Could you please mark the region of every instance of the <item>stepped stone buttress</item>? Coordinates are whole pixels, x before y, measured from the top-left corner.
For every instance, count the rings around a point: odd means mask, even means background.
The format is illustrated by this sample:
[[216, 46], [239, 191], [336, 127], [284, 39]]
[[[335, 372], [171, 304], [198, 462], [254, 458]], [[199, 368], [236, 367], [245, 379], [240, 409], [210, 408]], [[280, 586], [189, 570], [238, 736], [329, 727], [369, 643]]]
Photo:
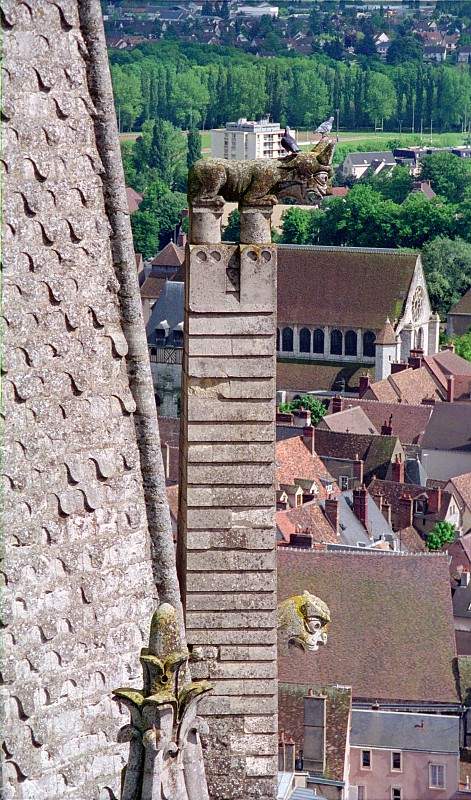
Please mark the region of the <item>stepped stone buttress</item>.
[[190, 244], [187, 249], [184, 344], [179, 560], [189, 645], [203, 660], [191, 668], [194, 677], [210, 679], [215, 691], [201, 700], [199, 711], [210, 727], [204, 755], [210, 795], [216, 800], [235, 798], [272, 800], [276, 795], [277, 741], [275, 499], [274, 495], [276, 247], [270, 243], [270, 209], [241, 209], [241, 239], [259, 239], [258, 244], [220, 244], [218, 209], [192, 208], [190, 241], [209, 240], [210, 244]]

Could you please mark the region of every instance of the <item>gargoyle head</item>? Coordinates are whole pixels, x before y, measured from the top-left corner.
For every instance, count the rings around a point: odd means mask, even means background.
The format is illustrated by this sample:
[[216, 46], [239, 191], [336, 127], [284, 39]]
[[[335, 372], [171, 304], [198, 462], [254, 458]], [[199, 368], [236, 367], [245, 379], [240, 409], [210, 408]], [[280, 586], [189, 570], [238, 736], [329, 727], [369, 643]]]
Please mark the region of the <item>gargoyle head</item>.
[[278, 626], [280, 631], [288, 635], [288, 644], [296, 646], [308, 651], [317, 651], [320, 644], [325, 644], [327, 640], [327, 633], [330, 620], [330, 611], [327, 605], [319, 598], [305, 590], [303, 594], [292, 596], [278, 605]]
[[332, 162], [334, 150], [334, 142], [327, 140], [320, 140], [312, 150], [298, 153], [280, 160], [280, 169], [286, 176], [287, 182], [294, 181], [304, 185], [306, 194], [313, 194], [317, 197], [322, 198], [327, 194], [330, 179], [333, 172]]

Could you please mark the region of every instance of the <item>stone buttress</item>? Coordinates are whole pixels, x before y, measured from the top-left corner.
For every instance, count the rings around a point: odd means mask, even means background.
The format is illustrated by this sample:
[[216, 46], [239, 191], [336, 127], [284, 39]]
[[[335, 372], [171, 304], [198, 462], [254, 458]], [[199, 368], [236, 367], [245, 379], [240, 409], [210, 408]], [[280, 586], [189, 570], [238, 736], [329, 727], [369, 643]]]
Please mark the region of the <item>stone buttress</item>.
[[10, 0], [1, 4], [4, 58], [3, 99], [4, 262], [3, 335], [6, 351], [3, 403], [7, 426], [2, 465], [5, 481], [3, 600], [4, 755], [2, 797], [29, 800], [112, 800], [120, 795], [120, 773], [128, 748], [115, 742], [117, 731], [127, 718], [111, 700], [111, 689], [140, 680], [139, 649], [146, 639], [155, 597], [140, 460], [133, 414], [135, 407], [126, 368], [127, 341], [122, 329], [118, 289], [110, 248], [110, 229], [104, 203], [104, 173], [94, 133], [94, 108], [87, 84], [87, 47], [80, 28], [78, 0]]
[[[276, 248], [273, 244], [220, 244], [190, 244], [187, 250], [184, 365], [179, 551], [188, 643], [203, 660], [192, 667], [193, 677], [208, 678], [216, 689], [201, 701], [200, 712], [210, 726], [204, 755], [210, 794], [214, 800], [275, 798], [276, 756], [277, 752], [276, 589], [274, 511], [274, 472]], [[213, 213], [204, 209], [198, 219], [196, 210], [192, 215], [201, 232], [203, 215]], [[216, 231], [213, 240], [218, 238], [218, 214], [208, 226]], [[246, 234], [250, 226], [244, 215]]]

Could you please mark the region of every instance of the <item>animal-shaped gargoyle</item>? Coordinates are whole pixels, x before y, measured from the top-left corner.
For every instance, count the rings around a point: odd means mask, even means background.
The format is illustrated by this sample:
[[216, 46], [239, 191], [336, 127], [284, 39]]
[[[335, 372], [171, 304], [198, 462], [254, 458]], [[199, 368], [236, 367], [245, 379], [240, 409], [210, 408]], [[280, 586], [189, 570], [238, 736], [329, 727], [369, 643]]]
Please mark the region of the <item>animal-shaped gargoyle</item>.
[[277, 159], [260, 159], [241, 161], [214, 158], [198, 160], [189, 171], [188, 184], [188, 197], [190, 208], [205, 207], [217, 210], [227, 201], [238, 202], [240, 209], [254, 207], [271, 207], [278, 202], [281, 197], [288, 195], [301, 186], [304, 194], [313, 194], [320, 198], [324, 197], [327, 193], [330, 178], [332, 174], [333, 142], [326, 139], [318, 143], [312, 150], [296, 153]]
[[287, 638], [287, 644], [308, 651], [317, 651], [320, 644], [325, 644], [327, 640], [327, 632], [330, 621], [330, 611], [327, 605], [319, 598], [305, 590], [302, 595], [295, 595], [278, 604], [278, 628], [280, 636]]

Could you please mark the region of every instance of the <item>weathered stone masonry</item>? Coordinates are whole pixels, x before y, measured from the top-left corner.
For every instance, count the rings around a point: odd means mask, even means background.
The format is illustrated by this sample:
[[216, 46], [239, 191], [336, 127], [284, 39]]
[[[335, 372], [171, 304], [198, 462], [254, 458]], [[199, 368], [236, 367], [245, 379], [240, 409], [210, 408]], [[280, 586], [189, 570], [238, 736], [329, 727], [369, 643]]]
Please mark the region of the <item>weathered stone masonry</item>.
[[204, 661], [191, 668], [196, 677], [207, 677], [215, 686], [214, 693], [203, 700], [199, 709], [210, 725], [205, 759], [210, 793], [213, 798], [274, 798], [277, 746], [276, 725], [276, 607], [274, 501], [274, 409], [276, 269], [276, 248], [272, 245], [215, 245], [189, 245], [187, 253], [183, 410], [182, 427], [180, 553], [188, 643], [199, 649]]

